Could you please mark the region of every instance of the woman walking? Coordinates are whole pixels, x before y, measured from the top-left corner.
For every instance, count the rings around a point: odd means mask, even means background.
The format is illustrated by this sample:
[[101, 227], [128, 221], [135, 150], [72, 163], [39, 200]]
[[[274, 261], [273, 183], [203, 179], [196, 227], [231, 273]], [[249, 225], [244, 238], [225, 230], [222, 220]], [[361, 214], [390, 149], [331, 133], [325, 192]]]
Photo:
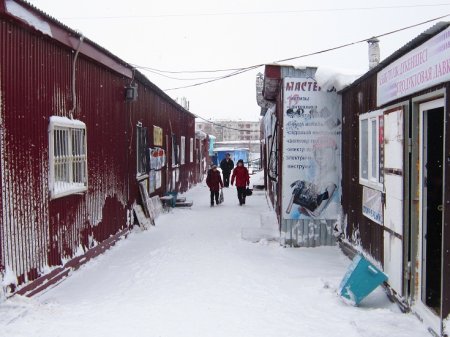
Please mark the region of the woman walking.
[[247, 169], [244, 165], [244, 163], [242, 159], [238, 160], [237, 165], [233, 172], [231, 180], [231, 185], [233, 185], [235, 180], [236, 180], [236, 185], [239, 202], [240, 206], [241, 206], [246, 203], [245, 202], [246, 194], [245, 195], [246, 187], [249, 186], [250, 179], [249, 174]]
[[211, 169], [208, 172], [206, 180], [207, 185], [210, 189], [210, 199], [211, 207], [215, 206], [214, 205], [214, 200], [216, 201], [216, 205], [219, 205], [219, 192], [223, 185], [222, 179], [220, 173], [217, 169], [217, 165], [212, 165]]

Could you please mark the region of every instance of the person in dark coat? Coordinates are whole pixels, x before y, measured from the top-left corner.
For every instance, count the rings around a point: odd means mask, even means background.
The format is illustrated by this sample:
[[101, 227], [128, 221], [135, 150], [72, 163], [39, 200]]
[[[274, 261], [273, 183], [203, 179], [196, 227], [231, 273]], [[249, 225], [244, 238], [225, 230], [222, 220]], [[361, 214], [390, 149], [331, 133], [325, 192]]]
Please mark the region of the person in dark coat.
[[211, 169], [208, 172], [206, 180], [207, 185], [210, 189], [210, 199], [211, 207], [215, 206], [214, 205], [214, 200], [216, 201], [216, 205], [220, 204], [219, 203], [219, 192], [223, 185], [222, 179], [216, 165], [212, 165]]
[[225, 187], [229, 187], [229, 179], [231, 172], [232, 171], [234, 167], [234, 163], [232, 159], [231, 158], [229, 153], [227, 153], [224, 159], [221, 161], [220, 166], [220, 167], [222, 171], [224, 185]]
[[247, 168], [245, 167], [242, 159], [241, 159], [237, 161], [237, 166], [234, 168], [231, 180], [231, 184], [232, 186], [236, 180], [236, 185], [239, 202], [240, 206], [241, 206], [246, 203], [245, 202], [246, 194], [245, 195], [246, 187], [249, 186], [250, 180], [249, 174]]

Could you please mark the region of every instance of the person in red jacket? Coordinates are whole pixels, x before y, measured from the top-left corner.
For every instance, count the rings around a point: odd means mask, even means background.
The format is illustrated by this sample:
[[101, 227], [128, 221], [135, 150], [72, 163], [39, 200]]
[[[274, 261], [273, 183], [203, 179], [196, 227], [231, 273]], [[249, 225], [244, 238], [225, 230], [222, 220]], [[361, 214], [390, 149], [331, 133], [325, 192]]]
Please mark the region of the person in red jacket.
[[207, 185], [210, 189], [210, 199], [211, 207], [215, 206], [214, 205], [214, 198], [216, 202], [216, 205], [219, 205], [219, 192], [222, 187], [223, 189], [223, 184], [222, 179], [220, 173], [217, 169], [217, 165], [212, 165], [210, 170], [208, 172], [206, 180]]
[[247, 186], [249, 186], [250, 180], [249, 174], [247, 168], [245, 167], [242, 159], [238, 160], [237, 165], [233, 171], [232, 177], [231, 180], [231, 185], [233, 185], [235, 180], [236, 181], [236, 185], [239, 202], [240, 206], [241, 206], [246, 203], [245, 202], [246, 194], [245, 195], [246, 187]]

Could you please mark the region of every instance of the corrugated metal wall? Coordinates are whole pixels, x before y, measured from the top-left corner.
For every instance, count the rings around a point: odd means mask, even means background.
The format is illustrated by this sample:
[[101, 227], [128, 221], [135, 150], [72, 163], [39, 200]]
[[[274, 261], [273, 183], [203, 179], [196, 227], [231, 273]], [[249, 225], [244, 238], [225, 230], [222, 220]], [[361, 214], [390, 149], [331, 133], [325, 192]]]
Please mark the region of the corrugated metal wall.
[[[129, 211], [133, 203], [140, 200], [138, 185], [136, 181], [136, 126], [139, 121], [149, 130], [149, 146], [153, 144], [153, 124], [163, 128], [164, 147], [171, 151], [170, 144], [166, 144], [166, 134], [169, 140], [172, 132], [178, 137], [186, 136], [186, 164], [179, 167], [180, 178], [175, 187], [180, 191], [186, 191], [194, 182], [195, 162], [189, 163], [190, 138], [194, 138], [195, 118], [180, 107], [141, 75], [136, 78], [139, 89], [138, 101], [126, 102], [124, 98], [124, 88], [131, 80], [80, 54], [76, 63], [77, 106], [73, 117], [87, 123], [88, 176], [89, 182], [87, 193], [50, 200], [48, 190], [49, 155], [47, 130], [50, 115], [67, 116], [72, 106], [72, 66], [74, 51], [56, 42], [49, 37], [6, 18], [0, 17], [0, 143], [1, 183], [0, 270], [11, 269], [18, 278], [19, 284], [32, 280], [44, 272], [48, 266], [58, 265], [111, 236], [129, 225]], [[166, 181], [165, 169], [162, 178], [162, 188], [155, 193], [163, 194], [171, 181]], [[168, 154], [168, 178], [172, 178], [172, 165]]]
[[281, 236], [285, 245], [296, 247], [307, 247], [328, 246], [332, 246], [336, 244], [336, 239], [333, 234], [333, 228], [336, 222], [335, 220], [308, 220], [282, 219]]

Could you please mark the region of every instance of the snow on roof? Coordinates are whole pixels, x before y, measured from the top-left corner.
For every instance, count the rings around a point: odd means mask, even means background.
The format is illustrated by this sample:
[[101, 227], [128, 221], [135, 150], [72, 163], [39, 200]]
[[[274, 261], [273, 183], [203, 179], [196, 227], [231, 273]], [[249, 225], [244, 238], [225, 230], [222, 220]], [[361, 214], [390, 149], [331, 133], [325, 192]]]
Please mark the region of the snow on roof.
[[351, 84], [362, 75], [356, 71], [352, 70], [335, 68], [330, 67], [320, 66], [317, 70], [315, 74], [315, 78], [320, 87], [325, 90], [329, 90], [336, 89], [336, 91], [340, 91]]
[[234, 141], [217, 141], [216, 144], [250, 144], [248, 143], [255, 144], [259, 144], [260, 142], [260, 140], [236, 140]]
[[38, 30], [47, 35], [52, 36], [50, 25], [29, 10], [17, 3], [12, 1], [6, 1], [6, 10], [15, 17], [19, 18], [27, 23], [31, 26]]
[[249, 151], [249, 149], [247, 148], [240, 148], [224, 147], [219, 147], [214, 149], [214, 153], [215, 152], [231, 151], [229, 152], [237, 151]]
[[56, 126], [54, 125], [66, 127], [85, 128], [86, 127], [85, 123], [79, 120], [72, 119], [66, 118], [68, 117], [55, 116], [51, 116], [50, 119], [50, 126]]
[[195, 133], [196, 137], [200, 139], [205, 139], [207, 136], [208, 135], [204, 132], [200, 130], [196, 130]]

